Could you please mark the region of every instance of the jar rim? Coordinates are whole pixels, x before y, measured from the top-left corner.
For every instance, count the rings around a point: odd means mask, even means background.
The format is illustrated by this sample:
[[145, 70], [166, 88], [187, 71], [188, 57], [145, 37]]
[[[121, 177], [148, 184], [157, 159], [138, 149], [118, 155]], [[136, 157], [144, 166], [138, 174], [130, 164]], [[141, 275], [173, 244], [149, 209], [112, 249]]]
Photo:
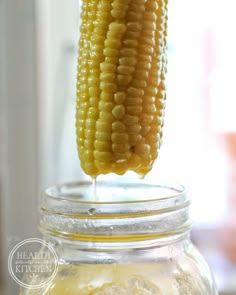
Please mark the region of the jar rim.
[[[48, 187], [43, 193], [43, 197], [49, 198], [60, 201], [67, 202], [86, 204], [109, 205], [113, 204], [114, 205], [126, 204], [145, 203], [157, 201], [169, 200], [173, 199], [180, 198], [180, 199], [188, 193], [185, 186], [181, 184], [158, 184], [154, 182], [140, 179], [142, 180], [127, 179], [126, 181], [121, 181], [116, 179], [109, 182], [104, 180], [98, 181], [94, 184], [94, 181], [87, 181], [68, 182]], [[122, 199], [119, 195], [119, 200], [117, 200], [117, 195], [114, 196], [114, 192], [112, 192], [112, 200], [104, 200], [104, 196], [101, 198], [94, 196], [97, 193], [99, 193], [99, 187], [113, 189], [123, 188], [126, 190], [130, 190], [133, 186], [133, 189], [139, 189], [141, 188], [150, 190], [150, 188], [155, 189], [155, 196], [146, 198], [146, 197], [141, 198], [136, 196], [131, 199]], [[90, 188], [90, 199], [86, 196], [86, 199], [84, 199], [85, 196], [79, 193], [83, 187], [86, 188]], [[157, 193], [160, 196], [156, 196]], [[93, 187], [95, 184], [95, 188]]]
[[134, 240], [144, 240], [157, 238], [174, 235], [180, 235], [188, 230], [190, 226], [188, 212], [188, 208], [190, 200], [184, 186], [180, 185], [161, 185], [145, 180], [134, 180], [132, 179], [127, 182], [115, 180], [111, 181], [97, 181], [96, 191], [100, 197], [99, 202], [92, 199], [94, 191], [92, 182], [86, 181], [67, 183], [50, 187], [43, 194], [40, 208], [41, 216], [41, 220], [40, 227], [42, 232], [62, 237], [83, 241], [111, 241], [115, 242], [129, 239]]
[[[78, 218], [95, 218], [101, 215], [105, 215], [109, 218], [130, 214], [140, 215], [147, 214], [157, 214], [163, 212], [175, 211], [189, 206], [190, 201], [184, 185], [163, 185], [145, 180], [136, 180], [132, 179], [121, 181], [116, 179], [111, 181], [98, 181], [96, 184], [96, 192], [92, 181], [83, 181], [66, 183], [52, 186], [45, 190], [40, 207], [41, 211], [57, 214], [72, 215], [77, 215]], [[94, 194], [98, 195], [97, 199], [93, 198]]]

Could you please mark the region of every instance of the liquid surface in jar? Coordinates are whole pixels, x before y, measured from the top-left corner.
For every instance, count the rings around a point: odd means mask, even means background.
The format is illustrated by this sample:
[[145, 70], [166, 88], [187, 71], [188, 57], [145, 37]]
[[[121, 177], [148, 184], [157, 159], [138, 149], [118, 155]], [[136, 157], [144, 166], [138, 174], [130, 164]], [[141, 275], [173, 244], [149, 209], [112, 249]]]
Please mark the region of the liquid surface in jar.
[[25, 295], [83, 295], [168, 295], [181, 295], [186, 294], [197, 295], [201, 294], [208, 295], [212, 294], [208, 284], [204, 284], [204, 280], [192, 274], [178, 270], [174, 273], [170, 274], [170, 270], [174, 266], [166, 262], [156, 264], [152, 263], [140, 264], [131, 264], [119, 265], [115, 264], [99, 265], [64, 266], [59, 269], [59, 272], [55, 280], [44, 290], [29, 290]]
[[114, 173], [122, 175], [130, 169], [143, 176], [151, 170], [153, 163], [157, 157], [161, 143], [166, 93], [165, 88], [167, 40], [167, 0], [140, 0], [137, 5], [137, 0], [100, 0], [83, 0], [80, 33], [77, 82], [77, 101], [76, 126], [78, 151], [82, 169], [89, 175], [95, 177], [100, 174]]

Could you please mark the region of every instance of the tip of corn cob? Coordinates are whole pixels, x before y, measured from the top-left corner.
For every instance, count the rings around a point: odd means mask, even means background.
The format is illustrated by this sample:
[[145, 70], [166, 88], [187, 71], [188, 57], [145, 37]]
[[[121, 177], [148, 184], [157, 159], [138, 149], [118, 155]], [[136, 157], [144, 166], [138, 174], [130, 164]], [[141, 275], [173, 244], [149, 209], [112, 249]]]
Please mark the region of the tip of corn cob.
[[132, 170], [140, 174], [144, 175], [150, 171], [158, 153], [161, 143], [166, 92], [165, 91], [166, 60], [167, 16], [167, 0], [83, 0], [83, 4], [81, 18], [82, 22], [80, 32], [77, 84], [77, 98], [76, 121], [77, 143], [79, 156], [83, 170], [89, 175], [95, 177], [100, 174], [106, 174], [111, 172], [122, 175], [128, 170]]

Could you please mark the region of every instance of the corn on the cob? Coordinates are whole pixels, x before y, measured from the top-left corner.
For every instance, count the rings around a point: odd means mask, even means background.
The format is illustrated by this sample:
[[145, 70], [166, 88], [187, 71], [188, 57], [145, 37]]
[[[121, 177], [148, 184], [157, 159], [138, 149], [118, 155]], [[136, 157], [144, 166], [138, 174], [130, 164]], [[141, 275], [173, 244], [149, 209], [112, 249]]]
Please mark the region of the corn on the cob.
[[78, 151], [82, 167], [86, 173], [94, 177], [98, 175], [113, 172], [121, 175], [130, 169], [144, 175], [150, 170], [158, 152], [161, 143], [165, 100], [165, 94], [167, 19], [167, 0], [83, 0], [81, 35], [79, 46], [78, 73], [77, 78], [77, 105], [76, 122]]

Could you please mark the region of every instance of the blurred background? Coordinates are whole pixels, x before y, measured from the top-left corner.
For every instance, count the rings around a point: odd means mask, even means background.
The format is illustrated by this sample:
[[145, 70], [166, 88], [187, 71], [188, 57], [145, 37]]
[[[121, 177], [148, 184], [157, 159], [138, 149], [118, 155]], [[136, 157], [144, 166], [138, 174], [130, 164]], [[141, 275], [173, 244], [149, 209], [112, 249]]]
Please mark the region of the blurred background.
[[[76, 151], [75, 128], [75, 106], [76, 62], [80, 7], [77, 0], [0, 0], [0, 295], [17, 294], [18, 287], [8, 274], [7, 261], [9, 253], [15, 244], [27, 238], [40, 237], [37, 228], [38, 221], [37, 210], [39, 195], [47, 186], [60, 182], [78, 180], [86, 178], [80, 168]], [[194, 222], [193, 239], [207, 259], [211, 267], [221, 294], [236, 295], [236, 113], [236, 92], [235, 88], [236, 48], [235, 30], [236, 26], [235, 11], [235, 0], [224, 0], [224, 6], [220, 0], [170, 0], [169, 9], [169, 53], [167, 106], [163, 142], [159, 157], [148, 177], [157, 180], [166, 178], [185, 184], [192, 198], [191, 215]]]

